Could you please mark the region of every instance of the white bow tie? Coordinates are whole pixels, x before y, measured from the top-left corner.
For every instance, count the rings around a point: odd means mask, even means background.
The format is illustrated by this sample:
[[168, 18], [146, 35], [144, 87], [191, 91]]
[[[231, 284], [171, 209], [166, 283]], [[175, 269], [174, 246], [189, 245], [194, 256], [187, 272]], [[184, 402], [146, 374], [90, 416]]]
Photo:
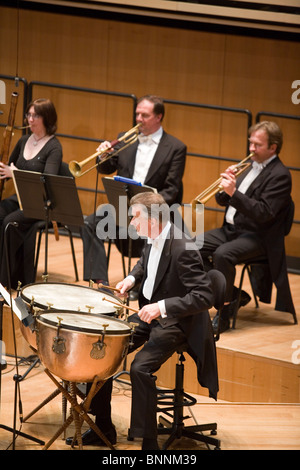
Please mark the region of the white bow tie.
[[261, 170], [266, 166], [262, 163], [259, 163], [255, 161], [253, 161], [252, 164], [252, 168], [256, 170]]
[[152, 141], [152, 136], [150, 135], [146, 136], [141, 134], [139, 134], [138, 138], [140, 143], [151, 143]]
[[152, 239], [148, 238], [148, 244], [153, 246], [154, 248], [158, 248], [159, 246], [159, 240], [157, 239]]

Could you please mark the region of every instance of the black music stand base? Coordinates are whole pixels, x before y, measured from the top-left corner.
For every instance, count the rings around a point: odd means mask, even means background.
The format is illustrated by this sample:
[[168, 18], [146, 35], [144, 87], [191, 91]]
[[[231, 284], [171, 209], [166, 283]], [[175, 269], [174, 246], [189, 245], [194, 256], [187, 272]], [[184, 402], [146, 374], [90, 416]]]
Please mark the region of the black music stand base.
[[13, 431], [15, 430], [5, 425], [0, 424], [0, 428], [12, 433], [18, 436], [20, 436], [30, 440], [37, 443], [44, 446], [45, 442], [31, 436], [25, 433], [18, 431]]
[[[2, 424], [0, 424], [0, 428], [12, 433], [15, 439], [16, 436], [20, 436], [30, 440], [37, 443], [44, 446], [45, 442], [39, 439], [25, 433], [21, 432]], [[23, 378], [19, 375], [15, 374], [14, 378], [15, 384], [15, 398], [17, 395], [17, 383]]]
[[[42, 445], [44, 445], [44, 441], [41, 440], [20, 431], [18, 431], [14, 428], [12, 428], [3, 424], [0, 424], [0, 428], [12, 433], [13, 435], [13, 447], [14, 449], [15, 440], [16, 436], [20, 436]], [[17, 386], [20, 381], [25, 377], [23, 375], [23, 377], [17, 374], [14, 375], [15, 386], [14, 395], [15, 399], [14, 408], [14, 423], [15, 421], [16, 399], [18, 395], [18, 391]], [[3, 307], [4, 301], [0, 299], [0, 341], [2, 341], [2, 335], [3, 315]], [[1, 393], [1, 375], [0, 376], [0, 395]], [[0, 401], [1, 399], [1, 394], [0, 396]], [[1, 374], [1, 370], [0, 373]]]

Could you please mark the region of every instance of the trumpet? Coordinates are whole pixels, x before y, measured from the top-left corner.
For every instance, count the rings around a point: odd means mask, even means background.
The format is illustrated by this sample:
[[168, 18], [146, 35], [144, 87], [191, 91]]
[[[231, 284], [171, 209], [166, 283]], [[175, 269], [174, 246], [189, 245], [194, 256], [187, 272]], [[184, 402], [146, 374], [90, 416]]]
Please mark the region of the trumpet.
[[[222, 178], [221, 176], [218, 180], [217, 180], [202, 192], [194, 199], [193, 199], [191, 203], [194, 208], [197, 203], [204, 204], [212, 197], [219, 192], [223, 190], [223, 188], [221, 184]], [[236, 177], [243, 173], [251, 164], [252, 163], [247, 161], [254, 155], [254, 152], [252, 152], [244, 159], [236, 165], [235, 166], [234, 172]]]
[[[74, 160], [69, 163], [69, 169], [74, 177], [78, 177], [82, 176], [98, 166], [99, 165], [104, 162], [116, 155], [124, 149], [133, 144], [137, 140], [139, 132], [138, 130], [141, 124], [141, 122], [134, 127], [128, 131], [122, 136], [120, 138], [110, 142], [111, 146], [112, 147], [121, 142], [125, 142], [125, 145], [119, 149], [115, 151], [111, 152], [110, 149], [106, 150], [101, 150], [93, 154], [82, 161], [78, 162]], [[101, 156], [101, 160], [91, 167], [84, 171], [82, 171], [83, 167], [91, 161], [98, 156]]]

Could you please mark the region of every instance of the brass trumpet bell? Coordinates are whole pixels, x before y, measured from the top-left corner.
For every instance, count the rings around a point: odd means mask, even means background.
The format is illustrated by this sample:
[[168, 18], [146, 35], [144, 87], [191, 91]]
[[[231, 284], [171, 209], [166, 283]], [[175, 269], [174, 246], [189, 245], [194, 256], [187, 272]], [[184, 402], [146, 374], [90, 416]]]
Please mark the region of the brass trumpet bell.
[[[221, 177], [213, 183], [196, 197], [191, 203], [193, 205], [198, 204], [196, 203], [203, 204], [204, 204], [216, 194], [224, 189], [222, 187], [221, 185], [222, 177]], [[235, 166], [235, 175], [236, 177], [243, 173], [251, 164], [252, 163], [247, 161], [255, 154], [252, 152], [244, 159]]]

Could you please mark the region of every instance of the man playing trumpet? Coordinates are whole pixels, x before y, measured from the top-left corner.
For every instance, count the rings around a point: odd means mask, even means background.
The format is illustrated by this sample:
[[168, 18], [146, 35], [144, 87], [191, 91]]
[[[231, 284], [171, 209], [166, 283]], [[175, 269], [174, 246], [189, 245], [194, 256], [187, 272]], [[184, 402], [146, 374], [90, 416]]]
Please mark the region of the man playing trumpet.
[[[230, 328], [230, 317], [233, 315], [237, 300], [237, 289], [234, 285], [236, 270], [236, 265], [260, 256], [266, 256], [268, 260], [268, 267], [269, 281], [267, 288], [259, 284], [257, 293], [261, 301], [270, 303], [272, 282], [277, 288], [276, 310], [286, 311], [295, 314], [287, 273], [284, 241], [286, 220], [292, 203], [291, 196], [291, 176], [289, 171], [283, 164], [278, 156], [282, 146], [282, 132], [276, 123], [265, 121], [252, 126], [249, 130], [249, 149], [252, 154], [252, 165], [237, 179], [235, 175], [234, 166], [230, 166], [222, 175], [221, 183], [222, 191], [217, 193], [216, 199], [219, 204], [226, 207], [224, 221], [222, 227], [208, 231], [204, 235], [204, 240], [199, 238], [197, 244], [200, 250], [206, 270], [213, 268], [220, 270], [225, 276], [227, 281], [226, 298], [226, 304], [222, 313], [222, 318], [215, 317], [212, 322], [215, 329], [220, 321], [220, 333]], [[250, 300], [250, 296], [243, 291], [238, 307], [246, 305]]]

